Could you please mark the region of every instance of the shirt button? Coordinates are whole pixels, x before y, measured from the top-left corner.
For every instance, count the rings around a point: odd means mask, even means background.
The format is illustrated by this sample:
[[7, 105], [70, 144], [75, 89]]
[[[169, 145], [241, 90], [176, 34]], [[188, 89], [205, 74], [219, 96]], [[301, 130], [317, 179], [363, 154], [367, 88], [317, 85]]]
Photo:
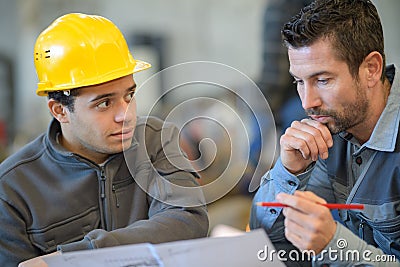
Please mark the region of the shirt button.
[[297, 186], [297, 183], [293, 181], [289, 180], [291, 181], [288, 181], [288, 184], [291, 186]]
[[356, 159], [356, 163], [359, 165], [363, 164], [362, 163], [362, 159], [359, 155]]
[[278, 212], [274, 209], [270, 209], [270, 213], [272, 214], [276, 214]]

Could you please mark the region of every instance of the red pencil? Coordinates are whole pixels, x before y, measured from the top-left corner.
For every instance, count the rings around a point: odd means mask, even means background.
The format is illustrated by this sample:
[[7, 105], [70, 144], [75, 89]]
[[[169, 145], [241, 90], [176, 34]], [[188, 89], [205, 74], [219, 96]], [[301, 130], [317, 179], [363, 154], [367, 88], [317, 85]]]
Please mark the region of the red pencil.
[[[364, 205], [362, 204], [347, 204], [329, 203], [327, 204], [319, 203], [318, 204], [326, 207], [330, 209], [364, 209]], [[277, 202], [257, 202], [256, 204], [257, 206], [268, 207], [288, 207], [288, 205]]]

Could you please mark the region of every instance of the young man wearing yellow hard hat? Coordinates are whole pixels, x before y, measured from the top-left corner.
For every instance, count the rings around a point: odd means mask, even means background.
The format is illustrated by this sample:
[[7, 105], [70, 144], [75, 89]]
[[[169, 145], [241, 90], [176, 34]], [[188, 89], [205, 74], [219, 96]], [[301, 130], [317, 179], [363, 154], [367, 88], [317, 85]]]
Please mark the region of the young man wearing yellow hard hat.
[[[148, 63], [136, 60], [132, 56], [122, 34], [114, 24], [105, 17], [73, 13], [59, 18], [40, 34], [35, 44], [34, 59], [39, 81], [36, 93], [41, 96], [48, 96], [48, 108], [54, 118], [49, 126], [48, 131], [7, 159], [0, 166], [0, 266], [15, 266], [20, 262], [56, 251], [71, 251], [145, 242], [156, 243], [207, 236], [208, 220], [201, 192], [197, 185], [195, 171], [182, 155], [178, 145], [178, 130], [173, 126], [155, 118], [136, 118], [136, 103], [134, 97], [136, 86], [132, 73], [151, 67]], [[177, 189], [199, 189], [195, 192]], [[174, 158], [174, 164], [170, 163], [169, 158]]]

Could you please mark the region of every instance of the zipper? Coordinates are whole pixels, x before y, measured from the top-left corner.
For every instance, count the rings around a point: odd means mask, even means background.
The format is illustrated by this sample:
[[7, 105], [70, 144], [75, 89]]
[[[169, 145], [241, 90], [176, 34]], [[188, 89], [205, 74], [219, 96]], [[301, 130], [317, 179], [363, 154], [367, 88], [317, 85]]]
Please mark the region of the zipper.
[[106, 190], [106, 177], [105, 170], [104, 166], [101, 166], [100, 169], [100, 198], [101, 202], [100, 209], [100, 214], [101, 224], [103, 229], [106, 229], [105, 215], [105, 211], [106, 205], [105, 206]]
[[106, 179], [105, 170], [103, 166], [101, 168], [100, 186], [100, 196], [103, 201], [105, 198], [105, 185]]
[[112, 191], [115, 197], [116, 201], [116, 207], [119, 208], [120, 206], [120, 205], [117, 194], [116, 193], [116, 187], [113, 183], [112, 187]]
[[129, 178], [122, 181], [117, 182], [112, 185], [112, 191], [115, 197], [116, 203], [116, 207], [119, 208], [120, 206], [119, 200], [116, 192], [118, 189], [123, 188], [133, 183], [133, 181], [134, 181], [132, 177], [129, 177]]
[[359, 236], [363, 241], [364, 239], [364, 231], [365, 221], [361, 219], [359, 226]]

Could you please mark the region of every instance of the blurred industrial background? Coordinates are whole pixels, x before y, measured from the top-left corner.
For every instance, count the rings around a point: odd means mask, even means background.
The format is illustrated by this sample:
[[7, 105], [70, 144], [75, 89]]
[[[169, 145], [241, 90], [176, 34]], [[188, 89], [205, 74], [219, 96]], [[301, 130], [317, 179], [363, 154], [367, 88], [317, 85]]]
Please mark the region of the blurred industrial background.
[[[265, 49], [265, 31], [278, 29], [265, 27], [265, 12], [270, 5], [276, 5], [280, 0], [128, 0], [6, 0], [0, 0], [0, 161], [47, 129], [50, 117], [45, 104], [47, 99], [36, 96], [35, 92], [37, 80], [33, 62], [33, 48], [37, 35], [56, 18], [66, 13], [77, 12], [102, 15], [113, 21], [121, 30], [126, 38], [135, 58], [142, 59], [151, 62], [154, 67], [149, 71], [136, 74], [136, 81], [139, 85], [156, 72], [177, 64], [192, 61], [210, 61], [225, 64], [243, 73], [257, 83], [262, 80]], [[384, 28], [387, 62], [400, 65], [400, 35], [398, 29], [399, 22], [400, 0], [374, 0], [382, 19]], [[148, 91], [138, 104], [139, 114], [144, 113], [163, 91], [161, 85]], [[215, 224], [239, 220], [233, 216], [227, 216], [229, 209], [223, 208], [210, 209]], [[242, 77], [232, 75], [226, 78], [231, 85], [239, 85]], [[243, 228], [246, 220], [247, 212], [243, 221], [231, 226]], [[225, 221], [219, 221], [217, 213], [223, 210]], [[249, 199], [236, 201], [249, 205]], [[238, 211], [238, 202], [230, 206]]]

